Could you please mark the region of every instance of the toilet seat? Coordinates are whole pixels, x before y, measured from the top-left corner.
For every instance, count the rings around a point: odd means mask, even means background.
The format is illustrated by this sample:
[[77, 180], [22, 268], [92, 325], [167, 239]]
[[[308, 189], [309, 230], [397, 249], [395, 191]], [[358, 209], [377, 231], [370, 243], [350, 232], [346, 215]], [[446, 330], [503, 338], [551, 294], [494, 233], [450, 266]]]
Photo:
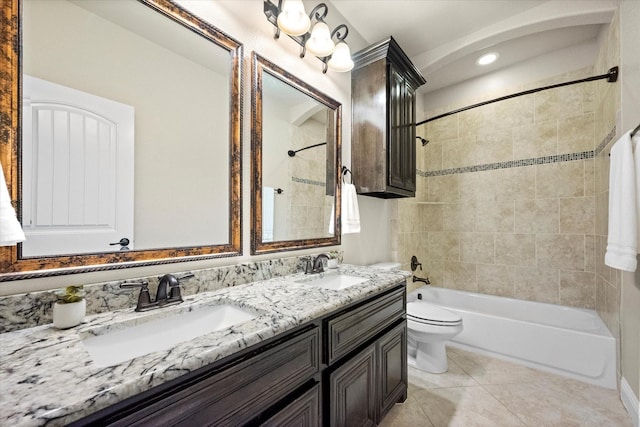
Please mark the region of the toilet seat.
[[419, 323], [438, 326], [456, 326], [462, 324], [462, 319], [458, 314], [429, 303], [420, 301], [407, 303], [407, 317], [408, 319]]

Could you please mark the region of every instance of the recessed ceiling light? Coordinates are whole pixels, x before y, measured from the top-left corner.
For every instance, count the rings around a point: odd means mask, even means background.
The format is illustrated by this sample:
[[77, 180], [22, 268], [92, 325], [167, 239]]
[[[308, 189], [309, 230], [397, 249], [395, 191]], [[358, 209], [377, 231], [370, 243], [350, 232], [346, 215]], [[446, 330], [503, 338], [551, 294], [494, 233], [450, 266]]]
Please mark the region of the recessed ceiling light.
[[477, 65], [487, 65], [492, 63], [497, 59], [499, 55], [496, 53], [490, 53], [483, 55], [476, 60]]

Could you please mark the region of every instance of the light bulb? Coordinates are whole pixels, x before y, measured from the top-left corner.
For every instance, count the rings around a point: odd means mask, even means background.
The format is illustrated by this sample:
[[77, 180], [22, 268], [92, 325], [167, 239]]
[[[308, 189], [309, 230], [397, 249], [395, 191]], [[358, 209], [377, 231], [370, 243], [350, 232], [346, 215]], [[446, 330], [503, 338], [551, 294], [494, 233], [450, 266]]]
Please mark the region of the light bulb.
[[328, 56], [333, 52], [335, 45], [331, 37], [329, 27], [323, 22], [319, 21], [314, 26], [310, 36], [305, 45], [307, 51], [318, 57], [324, 57]]
[[277, 19], [277, 26], [285, 33], [294, 36], [299, 36], [304, 34], [310, 29], [310, 20], [305, 11], [302, 0], [285, 0], [282, 9]]
[[350, 49], [346, 43], [341, 41], [336, 45], [333, 53], [331, 57], [328, 62], [328, 67], [337, 72], [347, 72], [354, 68], [354, 63], [351, 57]]

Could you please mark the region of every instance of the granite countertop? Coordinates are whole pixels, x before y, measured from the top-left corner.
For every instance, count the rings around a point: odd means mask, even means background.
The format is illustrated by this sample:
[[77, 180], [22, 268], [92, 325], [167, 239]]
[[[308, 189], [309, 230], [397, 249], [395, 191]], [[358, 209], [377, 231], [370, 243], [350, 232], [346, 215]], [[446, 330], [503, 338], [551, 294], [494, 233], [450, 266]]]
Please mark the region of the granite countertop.
[[[55, 329], [51, 324], [0, 334], [0, 424], [13, 426], [64, 425], [221, 359], [260, 342], [388, 288], [410, 276], [405, 271], [383, 271], [365, 267], [342, 265], [336, 270], [340, 273], [359, 276], [370, 280], [339, 291], [329, 290], [295, 281], [309, 277], [301, 273], [227, 288], [186, 297], [184, 304], [142, 313], [135, 312], [133, 308], [88, 316], [80, 326], [66, 330]], [[85, 349], [82, 338], [122, 324], [134, 324], [154, 316], [166, 316], [202, 305], [222, 304], [226, 302], [242, 307], [257, 316], [252, 320], [181, 343], [170, 349], [148, 354], [108, 367], [97, 366]]]

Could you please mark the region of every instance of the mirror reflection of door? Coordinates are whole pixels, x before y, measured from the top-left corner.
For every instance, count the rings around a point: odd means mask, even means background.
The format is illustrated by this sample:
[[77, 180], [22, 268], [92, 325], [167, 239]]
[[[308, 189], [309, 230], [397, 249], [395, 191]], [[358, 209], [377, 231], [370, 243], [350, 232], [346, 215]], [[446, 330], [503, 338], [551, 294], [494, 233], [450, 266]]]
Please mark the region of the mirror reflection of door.
[[123, 249], [120, 244], [113, 244], [124, 238], [130, 240], [127, 249], [133, 249], [134, 155], [134, 107], [30, 76], [24, 74], [23, 87], [23, 199], [22, 221], [27, 239], [22, 246], [22, 256], [41, 256], [82, 252], [105, 252]]

